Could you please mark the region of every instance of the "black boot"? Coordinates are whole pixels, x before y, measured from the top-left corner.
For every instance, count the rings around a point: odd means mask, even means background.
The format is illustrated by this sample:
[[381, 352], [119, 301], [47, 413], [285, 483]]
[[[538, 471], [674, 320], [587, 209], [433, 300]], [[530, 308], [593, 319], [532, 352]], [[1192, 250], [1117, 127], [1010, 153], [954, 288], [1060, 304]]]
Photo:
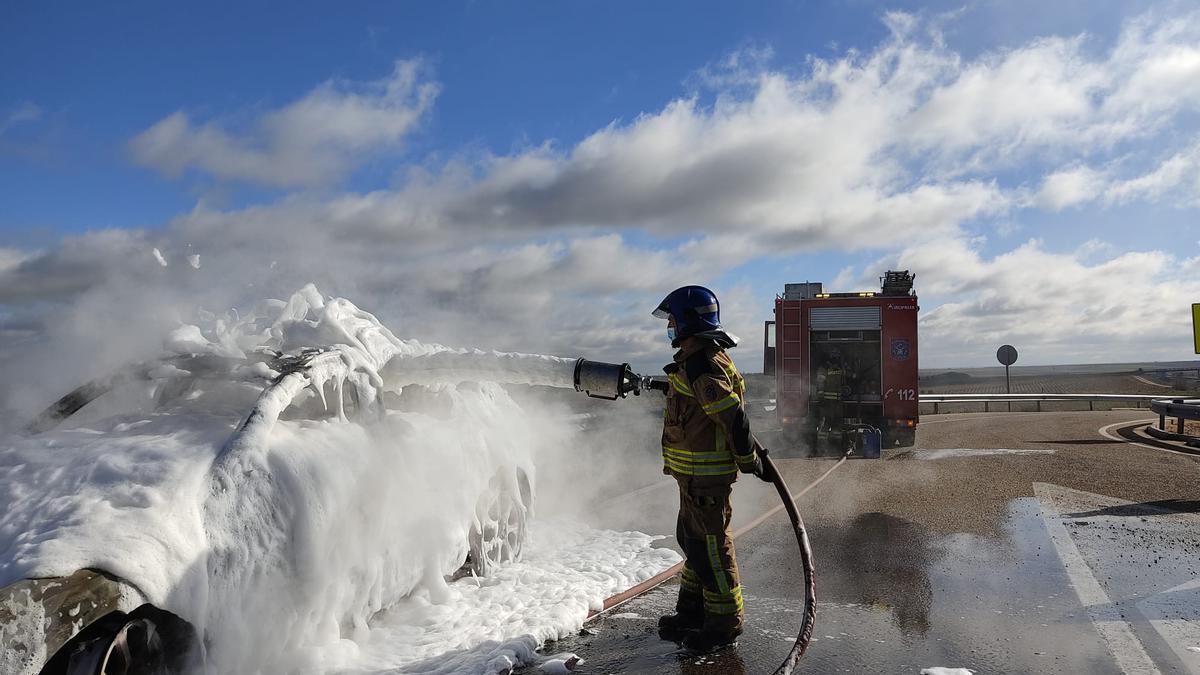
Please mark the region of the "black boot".
[[676, 612], [676, 614], [661, 616], [658, 622], [658, 633], [661, 639], [680, 643], [689, 634], [702, 628], [704, 622], [703, 613]]
[[728, 625], [722, 626], [706, 625], [698, 630], [691, 632], [683, 639], [682, 644], [687, 650], [699, 654], [709, 653], [728, 646], [736, 644], [737, 637], [742, 633], [742, 627], [738, 625]]

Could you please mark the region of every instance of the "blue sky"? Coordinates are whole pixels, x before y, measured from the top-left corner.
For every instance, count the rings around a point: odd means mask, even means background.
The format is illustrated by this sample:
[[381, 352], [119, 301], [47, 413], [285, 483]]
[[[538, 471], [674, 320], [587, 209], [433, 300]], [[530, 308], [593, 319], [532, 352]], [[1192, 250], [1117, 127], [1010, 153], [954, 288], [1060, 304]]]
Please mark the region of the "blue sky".
[[[688, 83], [698, 69], [744, 47], [771, 48], [779, 65], [801, 70], [808, 55], [832, 56], [850, 49], [869, 49], [888, 35], [880, 16], [888, 10], [906, 9], [930, 16], [957, 14], [947, 38], [963, 54], [977, 53], [1043, 33], [1114, 35], [1119, 22], [1110, 2], [1024, 3], [885, 3], [853, 2], [762, 2], [729, 13], [727, 3], [347, 3], [332, 11], [322, 2], [294, 3], [285, 12], [273, 3], [228, 3], [224, 6], [172, 7], [152, 2], [104, 6], [91, 3], [21, 3], [9, 8], [0, 56], [8, 66], [0, 73], [5, 113], [32, 102], [40, 118], [12, 127], [0, 163], [0, 227], [12, 237], [32, 228], [61, 232], [109, 226], [153, 226], [194, 205], [197, 185], [165, 180], [129, 162], [123, 144], [160, 118], [180, 108], [217, 118], [289, 102], [326, 79], [372, 80], [386, 75], [397, 58], [425, 58], [443, 87], [435, 114], [407, 150], [411, 161], [477, 146], [504, 152], [549, 139], [569, 145], [608, 123], [658, 109], [691, 89]], [[386, 186], [395, 163], [367, 166], [344, 184], [353, 190]], [[223, 195], [234, 206], [271, 197], [255, 190]]]
[[[846, 2], [678, 3], [317, 3], [166, 6], [161, 3], [22, 3], [8, 6], [0, 35], [0, 224], [0, 316], [11, 342], [34, 339], [101, 294], [130, 302], [129, 289], [160, 285], [176, 304], [248, 302], [253, 289], [278, 295], [307, 276], [403, 323], [411, 335], [466, 345], [471, 311], [489, 347], [562, 352], [586, 347], [605, 357], [660, 358], [659, 328], [635, 310], [676, 285], [707, 282], [728, 296], [737, 329], [754, 337], [785, 282], [812, 279], [862, 288], [891, 265], [915, 268], [926, 317], [923, 364], [986, 365], [997, 339], [1021, 340], [1034, 363], [1188, 357], [1190, 338], [1181, 306], [1196, 295], [1200, 88], [1200, 20], [1183, 2], [1132, 7], [1122, 2]], [[148, 250], [203, 252], [210, 280], [157, 277]], [[242, 275], [250, 255], [286, 258], [269, 276]], [[1087, 287], [1154, 297], [1156, 308], [1085, 293]], [[746, 344], [743, 367], [754, 368], [758, 346]], [[437, 280], [414, 271], [436, 260]]]

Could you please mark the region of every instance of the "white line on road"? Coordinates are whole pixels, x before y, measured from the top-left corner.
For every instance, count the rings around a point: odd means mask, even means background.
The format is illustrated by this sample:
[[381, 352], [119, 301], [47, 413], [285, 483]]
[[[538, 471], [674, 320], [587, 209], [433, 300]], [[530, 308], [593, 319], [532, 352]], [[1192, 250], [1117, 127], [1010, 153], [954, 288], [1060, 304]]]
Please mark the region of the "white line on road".
[[661, 480], [651, 484], [620, 495], [610, 500], [613, 503], [623, 503], [628, 500], [642, 496], [644, 494], [657, 491], [669, 487], [678, 487], [677, 482], [673, 479]]
[[1159, 633], [1175, 653], [1183, 665], [1192, 673], [1200, 673], [1200, 654], [1195, 653], [1200, 642], [1200, 626], [1197, 621], [1197, 601], [1200, 579], [1193, 579], [1137, 602], [1137, 609]]
[[1123, 619], [1120, 611], [1100, 585], [1083, 559], [1055, 508], [1044, 483], [1032, 483], [1039, 502], [1043, 520], [1070, 582], [1106, 646], [1118, 665], [1126, 675], [1162, 675], [1133, 632], [1131, 624]]

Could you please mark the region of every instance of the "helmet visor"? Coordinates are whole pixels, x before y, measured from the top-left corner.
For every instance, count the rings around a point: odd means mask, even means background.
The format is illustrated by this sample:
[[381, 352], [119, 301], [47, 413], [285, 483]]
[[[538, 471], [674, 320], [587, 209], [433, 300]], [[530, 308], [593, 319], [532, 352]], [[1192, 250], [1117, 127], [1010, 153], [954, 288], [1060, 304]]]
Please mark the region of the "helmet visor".
[[661, 319], [666, 320], [670, 319], [671, 315], [669, 308], [668, 298], [665, 298], [656, 309], [652, 312], [652, 316]]

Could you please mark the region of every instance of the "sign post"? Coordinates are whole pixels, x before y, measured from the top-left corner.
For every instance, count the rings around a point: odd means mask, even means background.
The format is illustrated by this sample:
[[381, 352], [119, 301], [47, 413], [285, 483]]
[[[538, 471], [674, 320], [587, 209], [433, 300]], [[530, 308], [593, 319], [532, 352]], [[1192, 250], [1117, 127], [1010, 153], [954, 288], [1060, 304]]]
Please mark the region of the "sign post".
[[[1011, 395], [1011, 383], [1009, 373], [1009, 367], [1017, 361], [1018, 353], [1014, 346], [1008, 345], [1002, 345], [997, 352], [997, 358], [999, 362], [1005, 366], [1006, 380], [1006, 393]], [[1010, 413], [1011, 411], [1011, 401], [1009, 401], [1007, 406]]]
[[1193, 330], [1195, 353], [1200, 355], [1200, 303], [1196, 303], [1192, 305]]

